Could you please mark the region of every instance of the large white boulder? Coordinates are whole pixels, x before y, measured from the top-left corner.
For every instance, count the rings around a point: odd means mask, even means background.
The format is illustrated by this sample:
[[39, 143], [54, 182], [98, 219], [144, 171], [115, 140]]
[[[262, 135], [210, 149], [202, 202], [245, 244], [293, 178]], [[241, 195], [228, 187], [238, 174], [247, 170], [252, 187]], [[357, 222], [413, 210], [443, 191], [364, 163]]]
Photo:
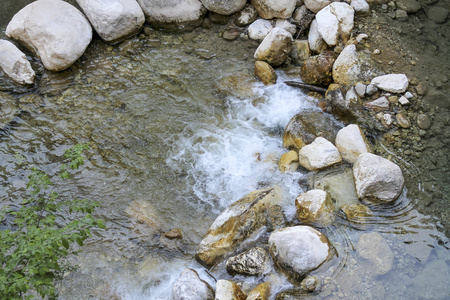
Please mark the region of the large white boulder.
[[268, 243], [271, 255], [275, 263], [291, 280], [296, 281], [300, 280], [304, 275], [317, 268], [325, 261], [332, 256], [332, 248], [327, 239], [320, 231], [308, 226], [297, 226], [293, 227], [289, 227], [276, 230], [270, 235]]
[[78, 4], [88, 18], [95, 30], [104, 41], [109, 42], [114, 42], [119, 41], [137, 33], [142, 27], [145, 21], [145, 17], [143, 12], [136, 0], [76, 0]]
[[308, 37], [309, 46], [311, 50], [317, 53], [321, 52], [327, 48], [327, 45], [320, 34], [318, 30], [317, 24], [317, 20], [315, 18], [311, 23], [309, 32]]
[[333, 1], [327, 0], [304, 0], [304, 3], [308, 9], [315, 13], [317, 13], [322, 9], [331, 3]]
[[251, 0], [251, 4], [255, 7], [261, 17], [265, 19], [271, 19], [275, 18], [286, 19], [292, 16], [296, 6], [297, 0]]
[[267, 61], [266, 62], [273, 66], [278, 66], [284, 63], [288, 57], [292, 49], [293, 38], [291, 34], [285, 30], [278, 27], [274, 27], [264, 39], [256, 50], [254, 57], [257, 60]]
[[362, 153], [358, 158], [353, 168], [353, 172], [358, 199], [374, 203], [381, 202], [389, 202], [395, 200], [400, 194], [403, 188], [404, 180], [401, 169], [394, 163], [384, 158], [374, 154], [368, 153]]
[[8, 37], [18, 40], [28, 48], [35, 52], [47, 69], [54, 71], [60, 71], [68, 68], [83, 54], [92, 39], [92, 29], [88, 21], [82, 13], [73, 6], [61, 0], [39, 0], [28, 5], [18, 12], [13, 18], [8, 25], [5, 32]]
[[213, 288], [206, 282], [199, 278], [198, 274], [195, 270], [191, 269], [185, 269], [181, 274], [173, 286], [172, 291], [172, 295], [174, 300], [195, 300], [199, 299], [210, 300], [214, 300], [215, 296]]
[[358, 81], [361, 70], [358, 57], [356, 50], [356, 46], [353, 44], [349, 44], [351, 45], [346, 46], [340, 54], [333, 65], [332, 74], [334, 82], [344, 85], [353, 85]]
[[245, 0], [201, 0], [201, 1], [206, 8], [210, 11], [223, 15], [230, 15], [237, 12], [241, 11], [244, 8], [247, 1]]
[[350, 124], [338, 132], [335, 143], [343, 159], [353, 164], [357, 161], [360, 154], [372, 152], [371, 147], [365, 136], [359, 126], [355, 124]]
[[323, 190], [317, 189], [313, 189], [301, 194], [295, 199], [295, 203], [297, 215], [297, 217], [302, 224], [314, 225], [319, 226], [328, 226], [334, 223], [335, 219], [335, 215], [334, 212], [335, 208], [329, 193]]
[[339, 153], [338, 149], [330, 142], [324, 138], [318, 136], [312, 143], [301, 148], [299, 152], [299, 161], [301, 165], [310, 171], [316, 171], [327, 167], [342, 161], [341, 155]]
[[254, 40], [261, 41], [266, 37], [273, 28], [272, 24], [270, 21], [262, 19], [258, 19], [253, 22], [253, 23], [249, 25], [248, 30], [248, 34], [250, 38]]
[[24, 53], [18, 49], [15, 45], [8, 41], [4, 40], [0, 40], [0, 66], [7, 75], [16, 82], [20, 84], [31, 84], [34, 83], [35, 73], [26, 57]]
[[371, 84], [382, 90], [393, 93], [404, 93], [406, 90], [408, 86], [409, 82], [407, 76], [404, 74], [387, 74], [389, 75], [384, 75], [376, 77], [372, 79]]
[[199, 0], [137, 0], [143, 11], [146, 18], [146, 22], [159, 27], [166, 27], [170, 29], [185, 29], [201, 25], [203, 18], [207, 11], [203, 5]]
[[324, 40], [329, 46], [333, 46], [338, 43], [339, 37], [345, 40], [349, 37], [350, 33], [353, 28], [354, 22], [354, 9], [349, 5], [345, 3], [341, 2], [334, 2], [321, 10], [317, 13], [316, 18], [317, 22], [318, 30], [320, 34]]

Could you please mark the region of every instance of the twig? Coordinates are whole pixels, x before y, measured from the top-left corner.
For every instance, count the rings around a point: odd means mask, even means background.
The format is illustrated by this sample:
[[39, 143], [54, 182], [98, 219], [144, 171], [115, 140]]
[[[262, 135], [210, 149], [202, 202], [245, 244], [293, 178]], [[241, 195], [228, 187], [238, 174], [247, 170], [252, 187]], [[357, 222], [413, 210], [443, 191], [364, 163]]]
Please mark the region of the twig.
[[295, 81], [284, 81], [284, 83], [290, 86], [307, 89], [313, 91], [325, 94], [327, 90], [328, 89], [326, 89], [312, 85], [307, 84]]

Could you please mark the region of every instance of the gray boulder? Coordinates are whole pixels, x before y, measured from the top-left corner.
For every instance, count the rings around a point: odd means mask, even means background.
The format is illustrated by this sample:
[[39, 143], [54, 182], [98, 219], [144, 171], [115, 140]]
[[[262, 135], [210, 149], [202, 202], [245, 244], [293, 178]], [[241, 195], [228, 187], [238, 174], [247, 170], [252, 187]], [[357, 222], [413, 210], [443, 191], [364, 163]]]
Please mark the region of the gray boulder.
[[18, 49], [15, 45], [8, 41], [4, 40], [0, 40], [0, 68], [12, 79], [16, 82], [20, 84], [32, 84], [34, 81], [35, 73], [26, 57], [24, 53]]
[[244, 7], [247, 1], [245, 0], [201, 0], [201, 1], [206, 8], [210, 11], [223, 15], [230, 15], [237, 12], [241, 11]]
[[199, 278], [198, 274], [195, 270], [191, 269], [185, 269], [181, 274], [173, 286], [172, 291], [173, 300], [196, 300], [200, 299], [205, 300], [214, 300], [215, 296], [213, 288], [206, 282]]
[[5, 32], [8, 37], [18, 40], [28, 48], [35, 52], [47, 69], [54, 71], [60, 71], [68, 68], [84, 53], [92, 38], [92, 29], [88, 21], [81, 12], [71, 5], [66, 2], [59, 0], [39, 0], [28, 5], [18, 12], [13, 18], [8, 25]]
[[76, 0], [78, 4], [88, 18], [95, 30], [104, 41], [109, 42], [117, 42], [137, 33], [142, 27], [145, 21], [145, 17], [143, 12], [136, 0]]

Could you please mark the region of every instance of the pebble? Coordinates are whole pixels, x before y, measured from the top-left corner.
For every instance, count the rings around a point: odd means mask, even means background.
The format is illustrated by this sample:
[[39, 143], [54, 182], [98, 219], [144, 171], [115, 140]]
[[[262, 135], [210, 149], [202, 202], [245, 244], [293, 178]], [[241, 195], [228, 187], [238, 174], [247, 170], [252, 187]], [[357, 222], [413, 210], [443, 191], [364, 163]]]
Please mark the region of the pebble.
[[404, 96], [408, 99], [410, 99], [414, 97], [412, 93], [410, 92], [406, 92]]
[[355, 86], [355, 90], [357, 94], [361, 97], [364, 97], [366, 90], [366, 85], [361, 83], [357, 83]]
[[388, 99], [391, 104], [395, 104], [398, 103], [398, 96], [389, 96]]
[[410, 127], [411, 126], [410, 122], [402, 113], [398, 113], [396, 116], [397, 121], [400, 127], [405, 128], [405, 129]]
[[365, 42], [363, 41], [368, 38], [368, 35], [366, 34], [360, 33], [362, 34], [360, 34], [356, 37], [356, 41], [359, 43]]
[[416, 90], [419, 95], [425, 95], [427, 91], [427, 83], [423, 81], [421, 81], [421, 83], [420, 81], [416, 87]]
[[375, 49], [373, 52], [373, 54], [377, 55], [381, 53], [381, 50], [379, 49]]
[[368, 95], [372, 95], [376, 93], [377, 93], [378, 90], [376, 86], [372, 84], [368, 84], [370, 85], [367, 85], [366, 90], [366, 94]]
[[431, 125], [431, 121], [429, 116], [425, 114], [419, 114], [417, 118], [417, 124], [419, 128], [424, 130], [429, 129]]
[[401, 96], [399, 100], [398, 100], [401, 105], [409, 105], [410, 103], [410, 102], [407, 97], [403, 96]]

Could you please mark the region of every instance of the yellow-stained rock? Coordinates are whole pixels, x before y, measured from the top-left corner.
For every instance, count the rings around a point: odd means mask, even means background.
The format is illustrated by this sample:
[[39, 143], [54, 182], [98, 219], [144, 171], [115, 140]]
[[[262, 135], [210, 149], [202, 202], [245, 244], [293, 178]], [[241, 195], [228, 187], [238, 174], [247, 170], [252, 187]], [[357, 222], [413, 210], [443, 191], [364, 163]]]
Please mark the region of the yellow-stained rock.
[[291, 151], [284, 153], [281, 157], [279, 163], [279, 170], [283, 172], [288, 171], [292, 172], [296, 170], [299, 166], [298, 159], [298, 155], [297, 151], [295, 151], [291, 150]]
[[302, 224], [306, 224], [322, 226], [326, 226], [330, 225], [335, 222], [334, 206], [329, 193], [325, 191], [321, 190], [315, 189], [299, 195], [295, 200], [295, 204], [297, 212], [297, 217]]
[[266, 85], [273, 84], [275, 84], [277, 80], [277, 76], [274, 70], [267, 62], [261, 61], [256, 61], [255, 64], [255, 70], [254, 72], [257, 77]]
[[268, 300], [270, 296], [270, 284], [269, 282], [265, 282], [256, 286], [248, 295], [246, 300]]

